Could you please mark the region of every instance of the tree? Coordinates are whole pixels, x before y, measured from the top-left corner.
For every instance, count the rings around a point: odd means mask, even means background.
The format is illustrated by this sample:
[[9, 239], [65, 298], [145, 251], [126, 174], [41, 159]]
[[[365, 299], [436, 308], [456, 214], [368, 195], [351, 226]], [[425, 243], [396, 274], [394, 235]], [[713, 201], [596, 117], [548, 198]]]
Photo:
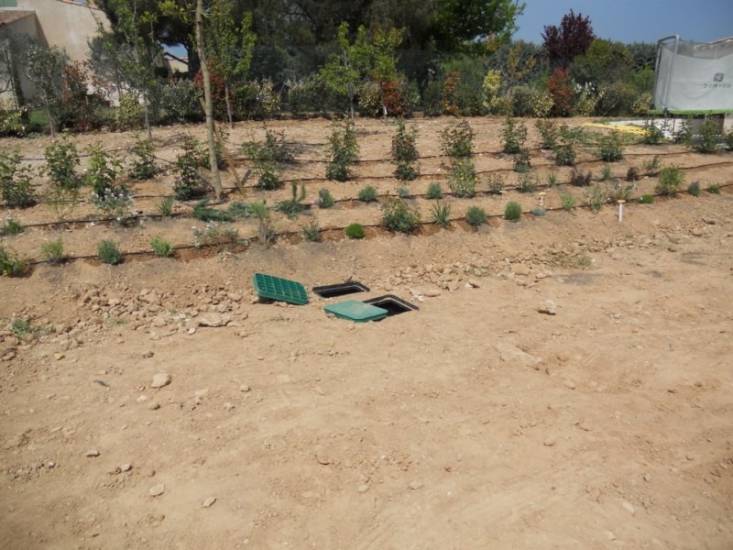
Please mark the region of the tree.
[[564, 15], [559, 28], [555, 25], [545, 26], [543, 34], [544, 45], [552, 66], [567, 67], [576, 56], [585, 53], [595, 38], [591, 22], [589, 17], [584, 17], [581, 13], [575, 14], [572, 9], [568, 14]]
[[475, 49], [483, 44], [493, 49], [501, 43], [509, 39], [516, 29], [516, 18], [523, 12], [525, 5], [517, 0], [436, 0], [434, 8], [432, 26], [434, 39], [438, 42], [439, 48], [446, 50]]
[[233, 121], [230, 96], [231, 85], [238, 80], [246, 78], [251, 64], [253, 52], [257, 36], [252, 32], [252, 12], [246, 12], [238, 25], [234, 13], [234, 0], [215, 0], [211, 8], [206, 28], [208, 58], [216, 70], [224, 79], [224, 93], [229, 124], [233, 126]]
[[358, 86], [368, 66], [369, 58], [369, 48], [366, 30], [363, 26], [358, 29], [356, 38], [353, 44], [349, 41], [349, 24], [343, 21], [338, 29], [337, 41], [339, 49], [338, 53], [333, 55], [321, 69], [320, 74], [326, 86], [336, 93], [347, 96], [349, 100], [351, 118], [354, 118], [354, 100]]
[[590, 83], [596, 86], [603, 83], [607, 83], [627, 79], [631, 73], [633, 62], [632, 55], [623, 43], [599, 39], [595, 39], [585, 53], [576, 57], [571, 68], [571, 74], [574, 80], [582, 84]]
[[35, 86], [37, 97], [36, 101], [42, 105], [46, 112], [51, 136], [55, 137], [57, 118], [61, 104], [64, 82], [64, 74], [68, 59], [63, 51], [55, 47], [48, 48], [32, 41], [27, 48], [24, 62], [26, 75]]

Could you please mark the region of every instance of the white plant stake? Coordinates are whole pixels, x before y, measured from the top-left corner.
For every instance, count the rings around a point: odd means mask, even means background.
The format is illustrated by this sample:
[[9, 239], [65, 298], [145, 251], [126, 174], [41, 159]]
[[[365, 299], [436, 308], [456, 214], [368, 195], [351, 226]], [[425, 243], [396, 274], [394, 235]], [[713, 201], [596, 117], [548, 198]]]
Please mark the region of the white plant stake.
[[545, 192], [541, 192], [539, 193], [538, 194], [538, 199], [539, 207], [540, 209], [544, 209], [544, 202], [546, 193]]
[[617, 201], [618, 207], [618, 220], [619, 222], [623, 222], [624, 205], [625, 201], [626, 200], [619, 200]]

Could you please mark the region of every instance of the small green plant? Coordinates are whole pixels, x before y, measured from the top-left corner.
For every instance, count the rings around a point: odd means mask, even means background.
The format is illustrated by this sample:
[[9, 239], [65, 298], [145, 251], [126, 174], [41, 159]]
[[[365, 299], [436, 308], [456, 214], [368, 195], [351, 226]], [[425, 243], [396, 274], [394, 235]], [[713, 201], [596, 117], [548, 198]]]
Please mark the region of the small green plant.
[[15, 318], [10, 325], [10, 329], [14, 336], [18, 338], [23, 338], [32, 332], [33, 328], [30, 320], [21, 318]]
[[706, 191], [712, 194], [720, 194], [720, 186], [717, 184], [710, 184], [706, 189]]
[[557, 186], [558, 183], [557, 174], [553, 172], [548, 175], [548, 184], [547, 182], [548, 187], [553, 187]]
[[243, 202], [235, 201], [228, 206], [227, 211], [234, 219], [244, 219], [248, 218], [252, 216], [251, 206]]
[[504, 215], [505, 220], [512, 221], [517, 221], [521, 218], [522, 212], [522, 208], [520, 204], [514, 201], [507, 203], [505, 208]]
[[466, 215], [466, 220], [469, 225], [476, 229], [480, 226], [486, 223], [487, 219], [487, 215], [484, 209], [476, 206], [472, 206], [467, 210]]
[[173, 197], [165, 197], [158, 203], [157, 208], [159, 214], [163, 217], [170, 217], [173, 213], [173, 207], [175, 201]]
[[443, 193], [442, 188], [440, 184], [436, 182], [431, 182], [428, 187], [426, 194], [426, 198], [432, 200], [437, 200], [443, 198]]
[[7, 208], [26, 208], [32, 206], [36, 203], [35, 195], [31, 184], [32, 172], [30, 168], [22, 164], [22, 157], [18, 151], [6, 152], [0, 151], [0, 189], [3, 200]]
[[382, 207], [382, 223], [388, 230], [406, 233], [414, 232], [419, 226], [420, 220], [419, 211], [409, 208], [406, 202], [402, 199], [396, 198], [391, 198]]
[[611, 179], [612, 175], [612, 171], [610, 166], [608, 165], [604, 165], [601, 170], [600, 181], [607, 181]]
[[397, 189], [397, 193], [399, 197], [403, 199], [407, 199], [411, 197], [411, 192], [409, 188], [405, 186], [402, 186]]
[[562, 208], [567, 211], [571, 210], [575, 207], [576, 201], [573, 195], [569, 193], [561, 193], [560, 196]]
[[98, 258], [104, 263], [110, 265], [116, 265], [122, 262], [123, 257], [115, 242], [104, 240], [99, 243], [97, 250]]
[[225, 210], [221, 210], [208, 206], [208, 200], [205, 199], [198, 202], [194, 207], [192, 213], [194, 218], [206, 222], [234, 222], [234, 216], [229, 212]]
[[504, 188], [504, 182], [502, 177], [498, 174], [491, 174], [488, 179], [487, 184], [487, 189], [489, 194], [495, 195], [499, 195], [503, 194]]
[[523, 174], [519, 179], [517, 186], [517, 190], [521, 193], [531, 193], [536, 191], [537, 187], [537, 180], [532, 176], [528, 174]]
[[265, 133], [265, 139], [261, 142], [253, 141], [242, 144], [242, 151], [247, 155], [250, 160], [257, 161], [264, 161], [278, 163], [289, 163], [294, 161], [294, 155], [286, 141], [284, 132], [276, 132], [268, 129]]
[[669, 166], [661, 169], [659, 173], [659, 179], [655, 190], [658, 194], [663, 195], [672, 196], [676, 195], [684, 181], [684, 175], [679, 167], [673, 166]]
[[24, 228], [22, 224], [11, 218], [8, 218], [0, 227], [0, 236], [8, 236], [17, 235], [23, 232]]
[[539, 217], [545, 216], [546, 212], [547, 211], [543, 208], [537, 207], [531, 210], [531, 214], [534, 216]]
[[590, 185], [592, 180], [592, 172], [590, 171], [584, 174], [582, 171], [575, 168], [573, 168], [571, 173], [570, 180], [570, 184], [577, 187], [585, 187]]
[[733, 129], [726, 134], [725, 139], [725, 145], [728, 151], [733, 151]]
[[700, 126], [697, 134], [692, 136], [691, 144], [693, 149], [699, 153], [708, 154], [714, 153], [718, 150], [718, 145], [722, 140], [722, 136], [719, 124], [714, 119], [706, 119]]
[[580, 138], [580, 131], [568, 128], [566, 125], [560, 126], [559, 135], [554, 151], [556, 165], [561, 166], [574, 166], [576, 161], [576, 155], [575, 148], [576, 144]]
[[267, 246], [275, 242], [276, 237], [276, 233], [272, 224], [270, 211], [265, 202], [263, 201], [257, 201], [250, 204], [249, 208], [252, 214], [258, 221], [258, 237], [259, 241]]
[[352, 223], [345, 228], [345, 235], [350, 239], [363, 239], [365, 235], [364, 227], [358, 223]]
[[321, 236], [320, 229], [318, 223], [314, 220], [307, 224], [302, 228], [304, 238], [308, 241], [313, 242], [318, 242], [321, 240]]
[[377, 190], [373, 186], [369, 185], [362, 188], [358, 193], [357, 197], [359, 201], [366, 203], [375, 202], [377, 199]]
[[636, 187], [634, 183], [627, 185], [622, 184], [620, 180], [616, 179], [608, 186], [608, 196], [613, 203], [620, 200], [629, 201]]
[[548, 119], [538, 119], [535, 124], [538, 131], [541, 137], [541, 143], [540, 145], [542, 149], [551, 150], [555, 148], [557, 144], [558, 132], [557, 124], [553, 121]]
[[687, 191], [690, 195], [697, 197], [699, 197], [701, 193], [701, 187], [699, 182], [698, 181], [694, 181], [688, 186]]
[[525, 144], [527, 137], [527, 129], [523, 121], [518, 122], [509, 116], [505, 121], [502, 129], [503, 145], [503, 151], [508, 154], [520, 154], [525, 148]]
[[213, 246], [231, 244], [237, 243], [240, 240], [238, 231], [234, 228], [223, 226], [216, 222], [208, 222], [204, 228], [194, 228], [193, 232], [194, 240], [194, 246], [198, 248], [205, 246]]
[[351, 166], [357, 163], [358, 159], [359, 151], [354, 124], [351, 120], [347, 120], [342, 126], [334, 126], [333, 130], [329, 138], [330, 148], [330, 156], [329, 163], [326, 170], [326, 176], [328, 180], [346, 181], [352, 177]]
[[619, 132], [613, 131], [612, 133], [604, 136], [600, 139], [600, 146], [599, 155], [602, 160], [606, 162], [615, 162], [620, 160], [623, 158], [623, 154], [621, 136]]
[[18, 277], [22, 276], [28, 272], [28, 263], [17, 255], [18, 254], [2, 246], [0, 246], [0, 275], [10, 277]]
[[396, 164], [395, 177], [401, 180], [414, 180], [418, 174], [415, 164], [418, 158], [418, 154], [416, 146], [417, 129], [413, 126], [408, 130], [405, 125], [404, 120], [398, 119], [395, 133], [392, 138], [391, 151], [393, 164]]
[[448, 227], [450, 224], [450, 205], [441, 201], [435, 203], [432, 207], [431, 212], [432, 221], [438, 225], [442, 227]]
[[529, 150], [523, 147], [514, 157], [513, 171], [520, 173], [526, 173], [530, 171], [531, 167]]
[[156, 236], [151, 239], [150, 244], [153, 251], [156, 256], [161, 257], [170, 257], [174, 255], [174, 249], [172, 245], [160, 236]]
[[649, 145], [658, 145], [664, 141], [664, 133], [659, 127], [655, 125], [653, 121], [647, 121], [644, 126], [644, 133], [642, 139], [642, 143]]
[[655, 199], [654, 195], [649, 194], [645, 194], [640, 197], [638, 202], [641, 204], [653, 204]]
[[626, 181], [630, 182], [634, 182], [640, 180], [640, 176], [638, 168], [631, 166], [627, 171], [626, 177]]
[[77, 190], [82, 186], [83, 182], [82, 178], [78, 175], [77, 170], [80, 163], [78, 152], [75, 145], [66, 139], [55, 141], [45, 149], [46, 166], [45, 171], [49, 176], [53, 186], [66, 191], [73, 190]]
[[441, 131], [440, 135], [442, 148], [444, 154], [452, 158], [457, 158], [470, 157], [473, 153], [473, 145], [474, 133], [468, 121], [462, 119], [452, 124], [447, 128]]
[[325, 188], [321, 188], [318, 193], [317, 204], [319, 208], [326, 209], [333, 207], [335, 203], [335, 201], [332, 195], [329, 190]]
[[587, 202], [593, 212], [598, 212], [607, 201], [607, 195], [605, 190], [600, 184], [596, 184], [591, 186], [587, 193]]
[[41, 245], [41, 254], [44, 260], [51, 264], [58, 264], [63, 263], [65, 259], [64, 248], [62, 239], [58, 239], [46, 242]]
[[147, 180], [152, 178], [157, 174], [158, 169], [155, 163], [154, 146], [151, 140], [144, 138], [138, 138], [130, 150], [133, 156], [129, 169], [129, 176], [135, 180]]
[[299, 190], [296, 182], [291, 182], [291, 198], [280, 202], [276, 205], [276, 210], [285, 214], [290, 218], [294, 218], [308, 207], [303, 202], [306, 197], [306, 193], [305, 184], [302, 182]]
[[651, 160], [644, 162], [642, 166], [644, 171], [646, 175], [652, 175], [656, 174], [660, 167], [661, 163], [658, 156], [655, 155]]
[[176, 177], [174, 185], [174, 193], [177, 200], [185, 201], [199, 198], [206, 194], [206, 186], [199, 172], [199, 162], [197, 159], [197, 141], [189, 136], [183, 139], [183, 152], [176, 158]]
[[475, 196], [476, 178], [476, 173], [473, 161], [469, 158], [453, 159], [448, 181], [450, 189], [455, 196], [461, 198], [470, 198]]

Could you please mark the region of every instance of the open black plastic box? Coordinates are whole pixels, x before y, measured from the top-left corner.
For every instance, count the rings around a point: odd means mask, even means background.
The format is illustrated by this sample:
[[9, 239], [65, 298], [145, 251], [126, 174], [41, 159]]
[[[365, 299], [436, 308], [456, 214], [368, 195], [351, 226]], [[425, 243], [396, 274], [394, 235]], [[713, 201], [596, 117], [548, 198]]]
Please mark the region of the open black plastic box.
[[386, 295], [364, 300], [364, 302], [384, 309], [388, 312], [387, 317], [411, 311], [415, 311], [419, 309], [417, 306], [405, 301], [398, 297], [393, 295]]

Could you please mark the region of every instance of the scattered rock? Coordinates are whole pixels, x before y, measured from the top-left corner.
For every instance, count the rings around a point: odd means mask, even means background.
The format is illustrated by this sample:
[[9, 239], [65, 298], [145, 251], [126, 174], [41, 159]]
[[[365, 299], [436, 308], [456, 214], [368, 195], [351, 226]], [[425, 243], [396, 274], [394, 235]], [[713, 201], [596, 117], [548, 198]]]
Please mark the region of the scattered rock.
[[85, 455], [87, 457], [96, 457], [100, 456], [100, 452], [96, 449], [91, 449], [87, 451]]
[[247, 393], [251, 391], [251, 387], [249, 385], [245, 384], [244, 384], [240, 386], [240, 391], [244, 393]]
[[202, 506], [202, 507], [207, 508], [211, 507], [217, 500], [217, 498], [215, 497], [209, 497], [203, 501]]
[[132, 465], [128, 463], [127, 463], [119, 466], [120, 471], [123, 472], [128, 472], [132, 470]]
[[55, 360], [59, 361], [65, 358], [65, 354], [63, 353], [55, 353], [54, 356]]
[[206, 327], [211, 327], [213, 328], [226, 326], [231, 320], [227, 317], [218, 313], [212, 312], [208, 312], [198, 317], [197, 321], [199, 326]]
[[360, 493], [364, 493], [368, 491], [369, 489], [369, 485], [367, 484], [362, 484], [357, 487], [357, 491]]
[[549, 438], [544, 440], [543, 445], [547, 447], [551, 447], [555, 445], [556, 444], [556, 440], [552, 438]]
[[153, 357], [154, 356], [154, 352], [152, 351], [147, 351], [142, 354], [142, 358], [144, 359], [148, 359]]
[[172, 378], [169, 374], [165, 373], [158, 373], [153, 376], [153, 380], [151, 386], [153, 388], [161, 388], [166, 386], [170, 384], [172, 380]]
[[424, 486], [422, 482], [417, 481], [413, 481], [408, 484], [408, 488], [412, 490], [418, 490], [422, 488]]
[[542, 359], [527, 353], [510, 343], [506, 342], [501, 342], [495, 345], [495, 348], [498, 352], [502, 361], [509, 363], [517, 363], [523, 366], [532, 367], [538, 370], [538, 366], [542, 361]]
[[156, 402], [152, 402], [148, 407], [149, 410], [157, 410], [161, 408], [160, 404]]
[[566, 380], [565, 379], [564, 384], [568, 389], [575, 390], [576, 388], [576, 384], [571, 380]]
[[225, 402], [223, 406], [224, 406], [224, 409], [228, 411], [232, 411], [235, 407], [235, 405], [230, 402]]
[[557, 308], [555, 303], [553, 300], [547, 299], [538, 308], [538, 312], [541, 313], [553, 316], [557, 314]]
[[631, 514], [634, 515], [635, 513], [635, 509], [633, 505], [629, 502], [625, 500], [622, 500], [622, 507], [626, 510]]
[[690, 230], [691, 235], [695, 236], [696, 237], [701, 237], [704, 235], [704, 231], [700, 228], [695, 227]]
[[525, 276], [530, 274], [530, 267], [525, 264], [513, 264], [512, 267], [513, 274]]
[[159, 484], [154, 486], [149, 489], [149, 495], [152, 497], [157, 497], [163, 495], [165, 491], [165, 487], [164, 484]]

